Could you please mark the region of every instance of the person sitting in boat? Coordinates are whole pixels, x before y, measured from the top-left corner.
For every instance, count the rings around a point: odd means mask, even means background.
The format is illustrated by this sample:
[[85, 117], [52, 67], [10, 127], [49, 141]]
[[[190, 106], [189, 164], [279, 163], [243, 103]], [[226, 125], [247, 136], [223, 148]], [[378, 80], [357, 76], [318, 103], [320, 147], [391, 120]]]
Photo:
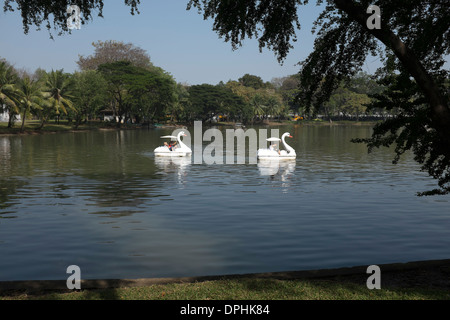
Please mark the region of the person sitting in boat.
[[171, 151], [173, 151], [174, 147], [176, 143], [177, 142], [169, 142], [171, 143], [164, 142], [164, 146], [165, 146]]
[[280, 150], [277, 149], [277, 144], [272, 144], [269, 146], [269, 150], [274, 151], [279, 153], [277, 154], [280, 154]]
[[178, 142], [175, 141], [171, 142], [169, 146], [169, 150], [172, 151], [177, 148], [177, 143]]

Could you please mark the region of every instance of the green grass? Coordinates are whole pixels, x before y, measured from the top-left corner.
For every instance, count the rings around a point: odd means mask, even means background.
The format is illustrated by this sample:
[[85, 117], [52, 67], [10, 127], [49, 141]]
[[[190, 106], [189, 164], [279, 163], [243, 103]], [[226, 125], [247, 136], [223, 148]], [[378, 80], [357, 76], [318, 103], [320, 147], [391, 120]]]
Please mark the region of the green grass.
[[[28, 120], [25, 124], [23, 132], [25, 134], [41, 133], [45, 133], [66, 132], [74, 130], [74, 122], [70, 123], [66, 120], [61, 120], [58, 124], [54, 121], [50, 121], [44, 125], [43, 129], [39, 129], [40, 121], [34, 120]], [[17, 122], [12, 129], [7, 127], [8, 124], [4, 122], [0, 122], [0, 134], [21, 134], [21, 123]], [[78, 127], [77, 130], [89, 130], [96, 129], [104, 127], [109, 129], [112, 125], [108, 123], [98, 122], [93, 121], [87, 124], [83, 124]], [[126, 125], [123, 126], [126, 127]]]
[[326, 280], [286, 280], [264, 279], [235, 279], [233, 280], [221, 280], [179, 284], [154, 285], [145, 287], [119, 288], [115, 289], [84, 290], [67, 293], [49, 293], [31, 294], [21, 293], [0, 295], [0, 300], [442, 300], [450, 300], [450, 292], [445, 289], [415, 288], [383, 288], [379, 290], [370, 290], [363, 284]]

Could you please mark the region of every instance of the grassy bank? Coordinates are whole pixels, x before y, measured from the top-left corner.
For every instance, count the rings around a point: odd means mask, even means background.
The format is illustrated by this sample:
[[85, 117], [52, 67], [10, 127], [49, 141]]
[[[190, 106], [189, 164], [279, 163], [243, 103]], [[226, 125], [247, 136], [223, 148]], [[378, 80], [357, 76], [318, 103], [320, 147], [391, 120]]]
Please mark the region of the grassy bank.
[[238, 280], [221, 280], [184, 284], [174, 284], [156, 285], [141, 287], [119, 288], [84, 290], [68, 293], [59, 293], [55, 292], [30, 294], [22, 292], [8, 293], [0, 296], [0, 300], [450, 300], [450, 291], [446, 288], [422, 288], [418, 287], [408, 288], [383, 288], [379, 290], [370, 290], [364, 285], [351, 282], [328, 279], [324, 280], [286, 280], [264, 279], [240, 279]]
[[[17, 123], [13, 128], [8, 128], [6, 122], [0, 122], [0, 134], [36, 134], [49, 133], [68, 132], [76, 130], [79, 131], [106, 129], [114, 129], [118, 127], [114, 124], [105, 122], [95, 121], [80, 125], [78, 128], [74, 128], [73, 123], [69, 123], [67, 120], [63, 120], [58, 123], [52, 122], [47, 123], [42, 129], [39, 130], [40, 122], [35, 120], [26, 121], [23, 132], [21, 129], [21, 124]], [[376, 123], [367, 121], [362, 122], [350, 121], [347, 120], [343, 121], [335, 121], [331, 123], [327, 121], [320, 121], [308, 120], [297, 122], [287, 120], [282, 121], [277, 121], [261, 123], [254, 123], [258, 125], [277, 126], [299, 124], [300, 125], [372, 125]], [[222, 122], [210, 124], [214, 126], [235, 126], [235, 122]], [[127, 129], [139, 127], [138, 125], [122, 124], [120, 128], [123, 129]], [[251, 127], [250, 124], [245, 127]], [[175, 125], [166, 125], [172, 127]]]
[[[74, 122], [70, 123], [66, 120], [63, 120], [58, 123], [52, 121], [48, 123], [41, 129], [39, 129], [40, 125], [40, 122], [35, 120], [26, 121], [23, 132], [21, 129], [21, 124], [17, 123], [13, 128], [8, 128], [7, 125], [9, 124], [0, 122], [0, 134], [32, 134], [55, 133], [61, 132], [80, 131], [92, 130], [105, 129], [116, 129], [117, 127], [115, 124], [106, 122], [94, 121], [84, 124], [82, 124], [76, 128], [74, 126]], [[136, 125], [121, 124], [122, 129], [136, 128]]]
[[339, 269], [246, 275], [209, 277], [126, 280], [110, 281], [89, 280], [82, 282], [82, 290], [76, 291], [67, 291], [65, 281], [56, 282], [59, 284], [44, 282], [37, 286], [35, 282], [20, 282], [12, 286], [0, 281], [0, 300], [450, 300], [450, 260], [437, 260], [399, 264], [379, 265], [381, 270], [381, 289], [368, 289], [366, 283], [369, 276], [366, 271], [366, 266]]
[[[32, 121], [26, 121], [23, 131], [21, 129], [21, 123], [16, 123], [12, 129], [7, 127], [8, 124], [4, 122], [0, 122], [0, 134], [35, 134], [44, 133], [63, 132], [67, 132], [75, 129], [74, 128], [73, 123], [69, 123], [68, 121], [60, 121], [59, 123], [51, 122], [47, 123], [42, 129], [39, 129], [40, 125], [40, 122], [31, 120]], [[78, 130], [95, 129], [99, 128], [101, 126], [96, 123], [92, 123], [88, 124], [85, 124], [78, 127]]]

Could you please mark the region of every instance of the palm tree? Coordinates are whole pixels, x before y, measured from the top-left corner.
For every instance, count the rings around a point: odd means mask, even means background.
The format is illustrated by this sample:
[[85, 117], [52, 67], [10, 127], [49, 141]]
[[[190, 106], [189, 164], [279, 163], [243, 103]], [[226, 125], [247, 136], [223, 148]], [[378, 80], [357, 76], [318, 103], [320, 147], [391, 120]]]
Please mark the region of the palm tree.
[[262, 118], [266, 115], [266, 107], [264, 104], [264, 99], [261, 95], [257, 93], [251, 98], [250, 103], [252, 105], [253, 109], [254, 116], [261, 119]]
[[281, 120], [289, 118], [290, 109], [288, 105], [286, 104], [280, 104], [278, 108], [278, 116]]
[[64, 74], [62, 70], [52, 71], [47, 75], [45, 86], [43, 91], [44, 93], [44, 97], [48, 99], [50, 108], [49, 112], [43, 112], [41, 125], [40, 128], [42, 128], [48, 117], [50, 111], [55, 111], [59, 121], [60, 109], [67, 115], [67, 107], [74, 111], [76, 111], [71, 100], [69, 100], [73, 98], [70, 94], [70, 81], [68, 76]]
[[15, 72], [13, 67], [8, 65], [5, 61], [0, 61], [0, 108], [5, 107], [8, 112], [9, 116], [8, 128], [11, 128], [13, 126], [15, 115], [19, 113], [19, 110], [17, 106], [17, 96], [18, 98], [17, 90], [14, 84], [17, 82], [17, 76]]
[[176, 89], [176, 94], [177, 98], [175, 102], [167, 106], [166, 111], [170, 116], [170, 121], [173, 122], [177, 122], [181, 120], [185, 115], [186, 110], [189, 109], [189, 103], [190, 105], [189, 97], [189, 93], [187, 89], [183, 85], [179, 84], [177, 84]]
[[275, 97], [273, 96], [269, 96], [267, 100], [267, 113], [274, 119], [278, 116], [279, 116], [281, 109], [281, 101]]
[[42, 110], [42, 106], [44, 105], [44, 102], [40, 83], [32, 80], [28, 77], [25, 77], [19, 81], [17, 87], [18, 91], [18, 95], [19, 105], [22, 111], [22, 122], [21, 131], [23, 131], [26, 118], [26, 116], [30, 111], [35, 110]]

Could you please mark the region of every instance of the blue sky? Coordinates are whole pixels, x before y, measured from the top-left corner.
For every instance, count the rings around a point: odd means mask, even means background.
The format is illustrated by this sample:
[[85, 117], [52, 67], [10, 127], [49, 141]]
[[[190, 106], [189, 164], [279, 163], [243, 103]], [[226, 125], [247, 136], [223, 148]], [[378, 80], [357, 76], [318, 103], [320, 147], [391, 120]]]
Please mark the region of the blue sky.
[[[32, 72], [38, 68], [48, 69], [64, 69], [67, 73], [79, 70], [76, 63], [79, 55], [89, 55], [93, 53], [92, 43], [101, 40], [115, 40], [133, 44], [147, 51], [153, 63], [172, 74], [177, 82], [185, 82], [191, 85], [205, 83], [216, 84], [221, 81], [236, 80], [246, 73], [257, 75], [267, 82], [276, 77], [286, 76], [298, 72], [299, 68], [296, 64], [306, 58], [313, 48], [314, 37], [311, 33], [312, 24], [322, 9], [312, 4], [301, 7], [299, 12], [302, 29], [297, 33], [298, 39], [282, 66], [277, 60], [273, 52], [265, 48], [261, 54], [255, 39], [244, 41], [244, 46], [235, 51], [212, 30], [212, 21], [203, 19], [195, 9], [186, 11], [187, 0], [153, 0], [141, 1], [139, 8], [141, 14], [132, 16], [128, 7], [121, 1], [106, 1], [103, 13], [104, 18], [97, 17], [79, 30], [73, 30], [71, 34], [60, 36], [55, 35], [51, 40], [45, 27], [37, 32], [33, 26], [28, 35], [24, 35], [21, 18], [18, 12], [10, 13], [0, 12], [0, 29], [5, 37], [0, 46], [0, 56], [19, 68]], [[378, 62], [376, 58], [370, 57], [363, 70], [370, 73], [374, 71]], [[0, 1], [2, 8], [4, 1]]]

